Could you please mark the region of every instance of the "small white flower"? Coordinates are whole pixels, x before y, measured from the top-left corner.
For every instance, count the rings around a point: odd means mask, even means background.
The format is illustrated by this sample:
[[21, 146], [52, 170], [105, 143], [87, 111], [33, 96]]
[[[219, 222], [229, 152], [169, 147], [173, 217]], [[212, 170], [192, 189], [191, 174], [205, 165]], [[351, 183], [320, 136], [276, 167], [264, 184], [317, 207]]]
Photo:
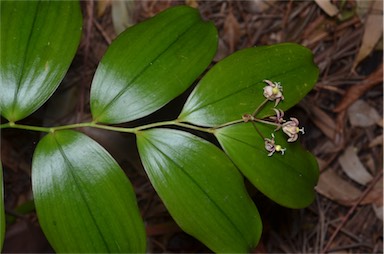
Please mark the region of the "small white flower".
[[298, 134], [300, 131], [303, 135], [304, 133], [304, 128], [299, 128], [299, 122], [297, 118], [291, 117], [290, 120], [283, 124], [282, 128], [285, 134], [286, 133], [289, 137], [288, 142], [293, 142], [297, 140], [298, 138]]
[[265, 149], [269, 152], [268, 156], [272, 156], [275, 152], [281, 152], [281, 153], [283, 156], [286, 149], [287, 148], [282, 148], [281, 145], [279, 145], [275, 144], [274, 135], [272, 132], [272, 138], [270, 139], [266, 138], [264, 139], [265, 143]]
[[264, 90], [263, 94], [267, 99], [271, 101], [275, 101], [275, 108], [279, 102], [284, 99], [282, 92], [283, 90], [281, 84], [278, 82], [273, 82], [268, 80], [264, 80], [262, 81], [266, 83], [269, 84], [262, 89]]

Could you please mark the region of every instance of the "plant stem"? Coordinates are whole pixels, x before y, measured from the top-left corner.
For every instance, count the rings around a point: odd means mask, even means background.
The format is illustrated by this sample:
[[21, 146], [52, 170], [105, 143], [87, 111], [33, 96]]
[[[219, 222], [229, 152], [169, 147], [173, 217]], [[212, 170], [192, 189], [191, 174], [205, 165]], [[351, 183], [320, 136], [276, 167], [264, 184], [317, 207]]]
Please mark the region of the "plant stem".
[[257, 122], [263, 123], [276, 126], [279, 127], [283, 126], [282, 125], [278, 123], [268, 121], [256, 118], [255, 117], [254, 121]]
[[243, 119], [239, 119], [239, 120], [232, 121], [221, 125], [217, 126], [211, 129], [217, 129], [225, 127], [236, 124], [240, 123], [244, 123], [244, 120]]
[[51, 129], [46, 127], [32, 126], [27, 125], [17, 124], [13, 122], [9, 122], [9, 123], [2, 124], [0, 127], [1, 129], [10, 128], [22, 129], [27, 130], [43, 132], [51, 132]]
[[18, 124], [11, 122], [0, 125], [0, 129], [11, 128], [21, 129], [28, 130], [52, 133], [59, 130], [64, 130], [85, 127], [90, 127], [107, 130], [120, 132], [131, 133], [136, 133], [143, 130], [152, 128], [157, 127], [172, 125], [183, 127], [209, 133], [213, 133], [215, 129], [205, 127], [201, 127], [179, 122], [176, 120], [171, 121], [167, 121], [154, 123], [136, 127], [134, 128], [118, 127], [99, 124], [95, 123], [96, 122], [91, 122], [72, 124], [54, 127], [43, 127]]
[[253, 116], [255, 117], [258, 112], [263, 108], [268, 101], [268, 99], [265, 99], [255, 110], [252, 115]]

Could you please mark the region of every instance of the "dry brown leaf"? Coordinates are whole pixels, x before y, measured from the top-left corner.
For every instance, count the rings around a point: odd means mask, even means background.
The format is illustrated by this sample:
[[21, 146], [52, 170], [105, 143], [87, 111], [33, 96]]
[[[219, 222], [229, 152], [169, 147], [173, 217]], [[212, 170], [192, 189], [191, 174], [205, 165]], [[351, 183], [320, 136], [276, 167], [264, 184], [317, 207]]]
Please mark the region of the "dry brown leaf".
[[339, 112], [343, 111], [347, 108], [354, 102], [358, 99], [367, 91], [376, 85], [381, 84], [382, 84], [383, 78], [383, 64], [381, 64], [377, 69], [364, 80], [361, 82], [352, 86], [348, 89], [340, 103], [332, 110], [335, 112]]
[[112, 19], [115, 31], [117, 35], [124, 31], [127, 28], [133, 25], [134, 25], [133, 13], [135, 9], [135, 1], [115, 0], [113, 1], [112, 2]]
[[361, 100], [356, 100], [348, 109], [348, 114], [349, 120], [352, 126], [361, 127], [368, 127], [376, 124], [381, 118], [381, 117], [377, 111], [367, 103], [365, 101]]
[[344, 153], [340, 156], [338, 160], [344, 172], [353, 180], [358, 183], [362, 185], [365, 185], [370, 182], [373, 178], [368, 172], [360, 160], [356, 153], [355, 149], [351, 146], [350, 146], [345, 149]]
[[363, 37], [361, 46], [357, 55], [354, 62], [352, 69], [354, 70], [358, 64], [370, 54], [382, 36], [383, 34], [383, 0], [377, 0], [372, 3], [372, 7], [366, 19], [365, 24], [365, 29]]
[[185, 0], [185, 4], [189, 6], [194, 8], [198, 8], [199, 6], [198, 2], [196, 1], [198, 0]]
[[315, 189], [319, 193], [324, 196], [340, 204], [344, 205], [349, 206], [353, 205], [356, 200], [360, 197], [362, 193], [360, 190], [344, 180], [332, 170], [328, 170], [324, 171], [320, 176], [319, 181]]
[[336, 135], [336, 124], [334, 119], [332, 118], [326, 113], [318, 107], [312, 104], [307, 100], [303, 100], [301, 103], [305, 109], [306, 109], [310, 112], [311, 118], [311, 119], [314, 123], [329, 139], [334, 140], [334, 139]]
[[252, 13], [261, 13], [267, 11], [271, 6], [272, 5], [277, 1], [275, 0], [264, 1], [258, 0], [252, 0], [248, 2], [249, 4], [249, 11]]
[[371, 148], [375, 146], [383, 145], [383, 134], [381, 135], [376, 137], [372, 140], [371, 141], [369, 144], [370, 149]]
[[104, 15], [104, 14], [106, 10], [109, 6], [111, 4], [111, 0], [100, 0], [96, 2], [97, 6], [96, 4], [97, 12], [97, 16], [98, 18]]
[[376, 215], [376, 217], [377, 217], [381, 220], [383, 221], [383, 207], [382, 205], [380, 206], [375, 205], [377, 204], [373, 204], [372, 207]]
[[316, 4], [328, 15], [331, 17], [332, 17], [338, 14], [339, 12], [338, 8], [334, 5], [332, 4], [331, 0], [315, 0]]
[[230, 53], [234, 52], [235, 51], [235, 47], [239, 40], [241, 35], [240, 27], [239, 23], [234, 15], [233, 16], [232, 10], [229, 10], [229, 12], [226, 17], [224, 24], [224, 32], [225, 40], [227, 41], [229, 48]]
[[[342, 205], [351, 206], [355, 204], [363, 193], [362, 191], [338, 175], [337, 173], [330, 169], [329, 169], [321, 173], [317, 186], [316, 186], [315, 190], [322, 195]], [[373, 188], [365, 197], [360, 203], [362, 205], [370, 204], [374, 204], [379, 207], [382, 205], [383, 193], [383, 188], [382, 177], [375, 185]]]

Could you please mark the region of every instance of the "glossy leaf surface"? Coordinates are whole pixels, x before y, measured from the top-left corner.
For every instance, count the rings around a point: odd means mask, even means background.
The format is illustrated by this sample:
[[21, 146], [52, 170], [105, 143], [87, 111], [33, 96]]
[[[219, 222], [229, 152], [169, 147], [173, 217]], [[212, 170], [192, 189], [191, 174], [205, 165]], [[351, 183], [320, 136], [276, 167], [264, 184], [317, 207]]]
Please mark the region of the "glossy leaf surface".
[[1, 33], [0, 82], [0, 110], [2, 115], [10, 121], [17, 121], [29, 115], [41, 106], [53, 93], [63, 78], [74, 56], [80, 40], [82, 23], [82, 19], [79, 2], [73, 1], [1, 1], [1, 18], [0, 29]]
[[[292, 208], [300, 208], [308, 206], [313, 200], [315, 193], [314, 188], [317, 183], [319, 172], [317, 162], [313, 156], [302, 148], [299, 142], [291, 143], [286, 143], [287, 137], [281, 131], [274, 134], [276, 143], [286, 149], [285, 154], [276, 153], [269, 157], [267, 151], [264, 146], [264, 140], [256, 131], [252, 123], [243, 123], [222, 128], [217, 130], [215, 134], [224, 150], [244, 175], [249, 179], [251, 183], [272, 200], [284, 206]], [[265, 137], [270, 138], [274, 128], [268, 125], [256, 123], [256, 126]]]
[[[179, 117], [180, 120], [203, 126], [217, 126], [232, 121], [240, 119], [243, 114], [252, 114], [254, 111], [265, 99], [263, 95], [263, 88], [267, 84], [262, 80], [270, 80], [274, 82], [280, 82], [283, 87], [283, 93], [285, 100], [279, 104], [279, 108], [286, 110], [299, 102], [312, 88], [317, 80], [318, 70], [314, 64], [312, 58], [312, 54], [308, 49], [296, 44], [287, 43], [268, 46], [263, 46], [241, 50], [229, 56], [218, 63], [203, 77], [188, 99]], [[269, 102], [257, 116], [261, 118], [275, 113], [270, 109], [274, 106], [274, 102]]]
[[4, 202], [4, 194], [3, 179], [2, 164], [0, 160], [0, 199], [1, 197], [0, 204], [0, 252], [2, 249], [5, 233], [5, 221]]
[[35, 151], [32, 166], [32, 183], [36, 209], [41, 227], [50, 243], [57, 252], [67, 252], [71, 253], [84, 252], [92, 253], [99, 252], [121, 252], [130, 253], [145, 252], [146, 240], [144, 226], [140, 216], [132, 186], [121, 169], [113, 158], [97, 143], [83, 134], [72, 131], [58, 131], [54, 133], [46, 135], [39, 143]]
[[178, 6], [167, 10], [146, 21], [129, 28], [124, 32], [110, 45], [97, 70], [91, 87], [91, 109], [94, 120], [98, 122], [111, 123], [119, 123], [133, 120], [147, 115], [157, 110], [187, 89], [210, 63], [216, 51], [217, 43], [217, 31], [212, 23], [202, 21], [197, 10], [186, 6]]
[[212, 144], [191, 134], [177, 130], [163, 129], [153, 129], [148, 131], [140, 132], [137, 136], [137, 140], [140, 156], [146, 171], [152, 184], [163, 201], [171, 215], [183, 230], [198, 239], [215, 252], [230, 252], [234, 253], [249, 252], [258, 242], [261, 232], [261, 221], [257, 209], [248, 195], [243, 182], [243, 178], [234, 165], [222, 151]]

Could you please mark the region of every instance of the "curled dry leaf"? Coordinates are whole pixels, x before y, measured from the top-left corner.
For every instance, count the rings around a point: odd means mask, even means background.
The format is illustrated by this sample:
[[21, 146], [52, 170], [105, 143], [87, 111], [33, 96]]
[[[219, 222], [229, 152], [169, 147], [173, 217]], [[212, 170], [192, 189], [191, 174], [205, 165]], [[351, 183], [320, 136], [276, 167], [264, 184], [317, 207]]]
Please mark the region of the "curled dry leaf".
[[351, 146], [350, 146], [348, 147], [347, 147], [344, 153], [340, 156], [338, 160], [344, 172], [353, 180], [358, 183], [362, 185], [365, 185], [370, 182], [373, 178], [369, 172], [368, 174], [368, 172], [360, 160], [356, 153], [355, 149]]
[[358, 199], [362, 193], [361, 191], [340, 177], [335, 171], [329, 169], [325, 171], [320, 175], [319, 181], [315, 189], [319, 193], [324, 196], [338, 203], [343, 205], [350, 206], [354, 204], [354, 201]]
[[377, 0], [372, 2], [372, 6], [368, 15], [365, 22], [365, 29], [361, 46], [359, 51], [354, 62], [352, 69], [354, 70], [358, 64], [370, 54], [382, 36], [383, 34], [383, 0]]
[[348, 117], [350, 122], [352, 126], [359, 127], [368, 127], [376, 124], [381, 118], [381, 117], [375, 108], [371, 107], [369, 104], [362, 100], [358, 100], [352, 104], [348, 109]]
[[[342, 205], [349, 206], [353, 206], [363, 193], [363, 191], [356, 187], [352, 184], [341, 177], [335, 171], [331, 169], [326, 169], [320, 176], [318, 184], [314, 189], [320, 194]], [[383, 186], [382, 180], [379, 180], [365, 198], [362, 200], [361, 205], [374, 204], [378, 207], [382, 206], [383, 193]]]
[[241, 32], [239, 23], [233, 13], [231, 9], [230, 9], [228, 14], [226, 17], [224, 24], [224, 38], [227, 42], [229, 47], [229, 52], [231, 53], [235, 51], [235, 44], [236, 46], [241, 36]]
[[133, 1], [116, 0], [112, 1], [112, 18], [114, 27], [116, 34], [120, 34], [122, 32], [127, 28], [135, 24], [133, 17], [133, 16], [135, 9], [135, 2]]
[[314, 123], [330, 140], [334, 140], [334, 139], [336, 135], [336, 129], [337, 129], [336, 125], [335, 120], [331, 117], [325, 112], [323, 110], [316, 106], [308, 100], [304, 99], [300, 104], [307, 110], [308, 110], [311, 117], [311, 119]]
[[371, 148], [375, 146], [383, 145], [383, 134], [381, 135], [376, 137], [369, 143], [369, 147]]
[[337, 7], [329, 0], [315, 0], [316, 3], [325, 13], [331, 17], [332, 17], [339, 13], [339, 11]]

